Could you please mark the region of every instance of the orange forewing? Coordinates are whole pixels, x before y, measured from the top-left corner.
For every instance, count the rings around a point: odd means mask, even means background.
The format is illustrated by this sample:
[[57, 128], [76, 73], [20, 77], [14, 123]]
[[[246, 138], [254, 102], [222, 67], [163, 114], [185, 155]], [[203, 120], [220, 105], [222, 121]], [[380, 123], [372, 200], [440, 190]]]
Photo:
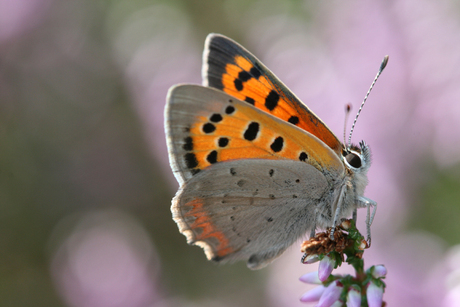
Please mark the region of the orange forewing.
[[218, 88], [229, 94], [279, 118], [315, 135], [340, 156], [342, 149], [342, 144], [321, 120], [312, 112], [275, 76], [254, 56], [237, 43], [225, 37], [213, 34], [208, 37], [205, 54], [208, 58], [205, 66], [208, 71], [204, 73], [205, 84]]
[[[283, 122], [260, 111], [245, 103], [234, 101], [235, 111], [231, 116], [224, 116], [219, 123], [214, 124], [215, 130], [209, 134], [202, 133], [203, 126], [208, 122], [211, 115], [203, 113], [190, 128], [190, 136], [193, 141], [193, 152], [198, 163], [196, 169], [203, 169], [216, 162], [221, 162], [229, 160], [248, 159], [288, 159], [298, 161], [303, 153], [308, 157], [305, 162], [311, 164], [322, 172], [324, 168], [338, 170], [343, 168], [339, 159], [330, 153], [329, 149], [322, 144], [315, 136], [305, 133], [301, 130], [291, 125], [287, 125]], [[260, 129], [256, 139], [251, 141], [245, 139], [244, 134], [249, 124], [256, 120]], [[276, 152], [271, 148], [277, 138], [282, 138], [282, 149]], [[228, 138], [228, 145], [222, 148], [218, 145], [220, 138]], [[216, 152], [214, 162], [209, 162], [209, 157], [212, 152]]]

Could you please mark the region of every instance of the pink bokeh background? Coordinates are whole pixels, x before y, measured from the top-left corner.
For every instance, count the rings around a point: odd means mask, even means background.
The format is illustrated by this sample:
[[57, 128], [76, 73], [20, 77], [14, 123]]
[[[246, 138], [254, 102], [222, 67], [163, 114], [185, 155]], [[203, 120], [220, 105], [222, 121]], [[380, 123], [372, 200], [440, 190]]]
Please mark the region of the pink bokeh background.
[[[228, 300], [234, 288], [222, 287], [215, 295], [200, 289], [201, 272], [237, 284], [251, 273], [258, 278], [246, 292], [263, 293], [263, 298], [245, 303], [269, 306], [307, 306], [298, 300], [309, 287], [297, 280], [302, 274], [317, 269], [316, 265], [301, 265], [297, 243], [263, 272], [232, 273], [232, 268], [222, 269], [204, 261], [204, 255], [187, 245], [173, 223], [169, 213], [170, 199], [178, 186], [169, 167], [163, 124], [163, 111], [168, 88], [177, 83], [201, 83], [201, 55], [205, 36], [210, 32], [220, 32], [237, 40], [260, 59], [342, 139], [345, 105], [350, 102], [356, 112], [385, 54], [390, 56], [388, 66], [377, 83], [358, 121], [353, 138], [354, 143], [364, 140], [370, 145], [373, 159], [365, 195], [378, 203], [377, 215], [372, 226], [372, 247], [365, 252], [365, 265], [384, 264], [388, 270], [384, 299], [389, 306], [458, 306], [460, 302], [460, 247], [428, 230], [408, 227], [418, 208], [420, 187], [430, 179], [425, 163], [442, 172], [453, 169], [460, 164], [460, 2], [413, 0], [363, 2], [355, 0], [343, 2], [279, 1], [232, 1], [185, 3], [126, 1], [104, 3], [40, 0], [0, 0], [0, 61], [6, 68], [0, 70], [0, 98], [4, 98], [1, 133], [5, 140], [12, 126], [20, 123], [15, 114], [24, 109], [28, 132], [33, 137], [38, 126], [55, 139], [42, 145], [50, 151], [69, 151], [67, 163], [61, 162], [51, 172], [64, 179], [78, 197], [73, 201], [63, 199], [38, 210], [43, 217], [67, 208], [49, 224], [49, 232], [44, 233], [47, 272], [56, 296], [65, 306], [235, 306]], [[127, 106], [136, 122], [121, 121], [115, 116], [106, 123], [107, 113], [120, 95], [119, 87], [123, 88]], [[63, 100], [52, 104], [45, 95], [35, 95], [31, 87], [46, 87], [50, 85]], [[35, 74], [42, 83], [15, 84], [12, 71], [29, 76]], [[89, 38], [89, 20], [97, 19], [103, 40]], [[180, 289], [188, 288], [179, 281], [181, 273], [195, 288], [184, 294]], [[137, 146], [148, 158], [132, 158], [131, 148]], [[134, 139], [125, 127], [138, 126], [140, 137]], [[360, 212], [358, 228], [364, 229], [365, 212]], [[143, 175], [155, 171], [156, 178], [145, 182]], [[66, 114], [56, 113], [63, 105], [72, 107]], [[112, 84], [93, 85], [111, 78], [119, 82]], [[156, 167], [145, 168], [140, 164], [153, 160]], [[19, 95], [28, 103], [15, 104]], [[200, 255], [200, 265], [189, 251]], [[168, 249], [178, 258], [170, 259]]]

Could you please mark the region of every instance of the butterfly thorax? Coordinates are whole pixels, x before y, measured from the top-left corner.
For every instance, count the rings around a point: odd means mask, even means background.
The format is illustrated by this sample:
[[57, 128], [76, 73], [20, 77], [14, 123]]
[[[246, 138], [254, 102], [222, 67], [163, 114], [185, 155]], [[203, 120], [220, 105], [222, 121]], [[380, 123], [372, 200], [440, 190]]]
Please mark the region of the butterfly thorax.
[[343, 179], [332, 183], [331, 191], [335, 191], [332, 193], [326, 193], [327, 197], [318, 205], [319, 213], [317, 223], [317, 227], [322, 228], [331, 227], [336, 213], [337, 207], [339, 207], [337, 223], [340, 219], [350, 217], [354, 210], [360, 207], [359, 197], [363, 197], [365, 188], [368, 183], [367, 172], [370, 166], [371, 162], [370, 147], [362, 141], [359, 146], [351, 145], [349, 148], [342, 151], [342, 159], [345, 169], [345, 173]]

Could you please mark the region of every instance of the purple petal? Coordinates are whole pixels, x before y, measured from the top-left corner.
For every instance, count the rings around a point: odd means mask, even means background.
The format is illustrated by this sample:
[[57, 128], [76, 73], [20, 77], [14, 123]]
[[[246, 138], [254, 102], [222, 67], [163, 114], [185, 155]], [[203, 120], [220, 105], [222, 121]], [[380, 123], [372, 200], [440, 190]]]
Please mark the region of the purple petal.
[[303, 275], [299, 278], [299, 280], [305, 283], [314, 284], [321, 284], [321, 282], [318, 276], [318, 272], [316, 271], [312, 272], [310, 272]]
[[318, 271], [318, 276], [320, 281], [324, 282], [330, 275], [335, 265], [335, 261], [328, 256], [326, 256], [320, 261]]
[[340, 297], [343, 287], [342, 283], [340, 281], [336, 280], [336, 281], [332, 282], [325, 290], [319, 301], [319, 303], [315, 306], [320, 307], [329, 307], [337, 301]]
[[383, 294], [383, 287], [380, 287], [376, 285], [372, 280], [368, 285], [367, 288], [367, 296], [368, 306], [371, 307], [380, 307], [382, 306]]
[[352, 286], [349, 290], [347, 294], [347, 307], [360, 307], [361, 305], [361, 292], [356, 288]]
[[318, 301], [323, 294], [326, 288], [323, 286], [320, 286], [316, 287], [302, 295], [300, 299], [301, 302], [311, 302]]
[[387, 270], [384, 265], [375, 265], [372, 271], [372, 275], [373, 277], [378, 278], [385, 277], [387, 273]]

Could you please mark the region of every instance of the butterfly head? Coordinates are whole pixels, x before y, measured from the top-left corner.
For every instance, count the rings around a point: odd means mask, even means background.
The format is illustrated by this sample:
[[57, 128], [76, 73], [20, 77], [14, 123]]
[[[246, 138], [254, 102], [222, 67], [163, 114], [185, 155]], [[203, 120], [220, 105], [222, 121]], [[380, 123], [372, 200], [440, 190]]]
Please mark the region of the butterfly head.
[[348, 169], [354, 173], [359, 174], [366, 174], [370, 166], [371, 162], [371, 155], [369, 146], [363, 141], [361, 141], [358, 146], [352, 144], [347, 148], [343, 150], [343, 158], [344, 162]]
[[363, 196], [364, 190], [368, 183], [367, 174], [371, 164], [371, 155], [369, 146], [363, 141], [360, 141], [359, 146], [351, 145], [342, 151], [343, 157], [343, 161], [347, 170], [347, 172], [352, 183], [355, 191], [358, 196]]

